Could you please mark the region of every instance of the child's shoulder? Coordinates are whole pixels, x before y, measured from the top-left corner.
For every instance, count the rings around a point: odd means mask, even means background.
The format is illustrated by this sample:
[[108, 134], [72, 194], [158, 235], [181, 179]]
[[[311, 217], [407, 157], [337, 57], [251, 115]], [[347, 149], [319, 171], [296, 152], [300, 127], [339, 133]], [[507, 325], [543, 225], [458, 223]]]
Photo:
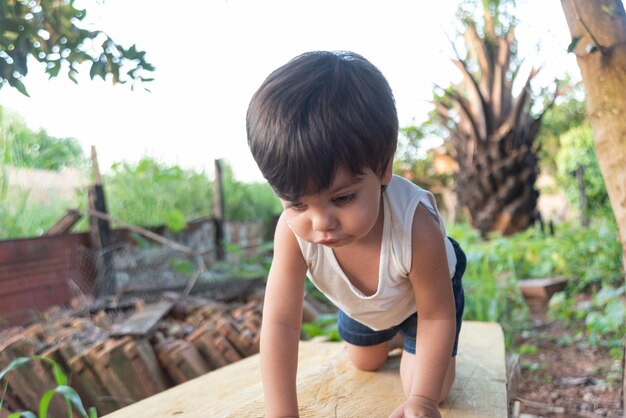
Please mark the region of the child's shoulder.
[[385, 198], [388, 203], [388, 207], [391, 217], [394, 222], [398, 222], [405, 224], [410, 221], [416, 208], [422, 200], [429, 199], [429, 192], [408, 180], [400, 176], [394, 175], [391, 181], [385, 190]]
[[391, 181], [387, 187], [387, 190], [396, 197], [395, 195], [418, 194], [428, 194], [429, 192], [425, 189], [421, 188], [420, 186], [405, 178], [394, 174]]

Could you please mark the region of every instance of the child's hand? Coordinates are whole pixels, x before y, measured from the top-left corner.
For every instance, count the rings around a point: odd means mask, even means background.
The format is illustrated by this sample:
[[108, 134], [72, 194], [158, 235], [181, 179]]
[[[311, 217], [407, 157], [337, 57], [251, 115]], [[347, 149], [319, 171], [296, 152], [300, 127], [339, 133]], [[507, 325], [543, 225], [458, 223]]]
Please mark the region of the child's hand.
[[417, 395], [410, 395], [406, 401], [395, 409], [389, 418], [441, 418], [441, 415], [438, 409], [436, 402], [428, 398]]

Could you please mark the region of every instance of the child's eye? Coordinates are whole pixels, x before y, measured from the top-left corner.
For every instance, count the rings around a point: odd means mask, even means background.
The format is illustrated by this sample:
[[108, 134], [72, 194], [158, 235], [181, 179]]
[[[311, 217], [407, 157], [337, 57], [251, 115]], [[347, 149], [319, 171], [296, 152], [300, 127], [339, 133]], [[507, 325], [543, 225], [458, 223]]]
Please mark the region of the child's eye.
[[345, 204], [352, 201], [356, 196], [356, 194], [354, 193], [346, 195], [340, 196], [339, 196], [333, 199], [333, 203], [341, 205], [342, 204]]
[[306, 205], [304, 203], [298, 202], [288, 202], [286, 206], [287, 209], [290, 209], [298, 211], [302, 211], [306, 209]]

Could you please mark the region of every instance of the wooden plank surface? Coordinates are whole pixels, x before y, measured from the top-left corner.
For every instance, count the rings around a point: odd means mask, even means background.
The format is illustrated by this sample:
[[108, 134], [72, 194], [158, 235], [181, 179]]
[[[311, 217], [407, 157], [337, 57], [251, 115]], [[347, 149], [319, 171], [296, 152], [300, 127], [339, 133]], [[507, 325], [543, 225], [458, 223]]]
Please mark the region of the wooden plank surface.
[[[364, 372], [356, 370], [348, 361], [344, 343], [302, 342], [300, 346], [298, 374], [298, 392], [301, 417], [386, 417], [404, 398], [398, 373], [399, 358], [391, 358], [382, 370], [375, 372]], [[263, 399], [259, 367], [259, 356], [255, 355], [180, 385], [109, 414], [105, 418], [170, 417], [184, 418], [199, 417], [263, 417]], [[500, 326], [496, 323], [474, 322], [467, 321], [463, 325], [457, 360], [457, 377], [448, 398], [441, 407], [443, 418], [507, 418], [506, 384], [503, 334]]]
[[136, 312], [121, 324], [115, 326], [111, 335], [116, 336], [123, 336], [127, 335], [144, 336], [151, 334], [156, 327], [161, 318], [169, 312], [173, 306], [172, 301], [162, 301], [147, 305], [142, 309]]

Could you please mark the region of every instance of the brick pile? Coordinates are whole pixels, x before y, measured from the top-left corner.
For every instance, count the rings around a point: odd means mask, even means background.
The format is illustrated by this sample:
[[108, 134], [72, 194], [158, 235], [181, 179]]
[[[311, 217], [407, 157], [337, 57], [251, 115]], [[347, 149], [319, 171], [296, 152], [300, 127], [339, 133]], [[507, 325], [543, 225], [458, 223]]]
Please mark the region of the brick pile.
[[[25, 327], [16, 327], [0, 332], [0, 371], [16, 358], [37, 355], [50, 357], [60, 364], [70, 379], [70, 384], [80, 395], [84, 405], [96, 407], [99, 415], [103, 415], [176, 385], [205, 374], [258, 352], [261, 317], [261, 293], [257, 292], [228, 303], [195, 296], [182, 299], [171, 295], [159, 301], [158, 309], [149, 309], [156, 305], [137, 298], [121, 303], [92, 303], [79, 309], [54, 308], [45, 312], [42, 320]], [[0, 418], [9, 411], [24, 410], [37, 411], [42, 393], [56, 386], [52, 369], [47, 363], [33, 361], [7, 374], [8, 390], [4, 398], [4, 410], [0, 410]], [[67, 406], [59, 399], [54, 399], [49, 416], [67, 416]], [[145, 316], [131, 326], [130, 320], [143, 312], [157, 312], [150, 318]], [[146, 325], [142, 330], [137, 324]]]

